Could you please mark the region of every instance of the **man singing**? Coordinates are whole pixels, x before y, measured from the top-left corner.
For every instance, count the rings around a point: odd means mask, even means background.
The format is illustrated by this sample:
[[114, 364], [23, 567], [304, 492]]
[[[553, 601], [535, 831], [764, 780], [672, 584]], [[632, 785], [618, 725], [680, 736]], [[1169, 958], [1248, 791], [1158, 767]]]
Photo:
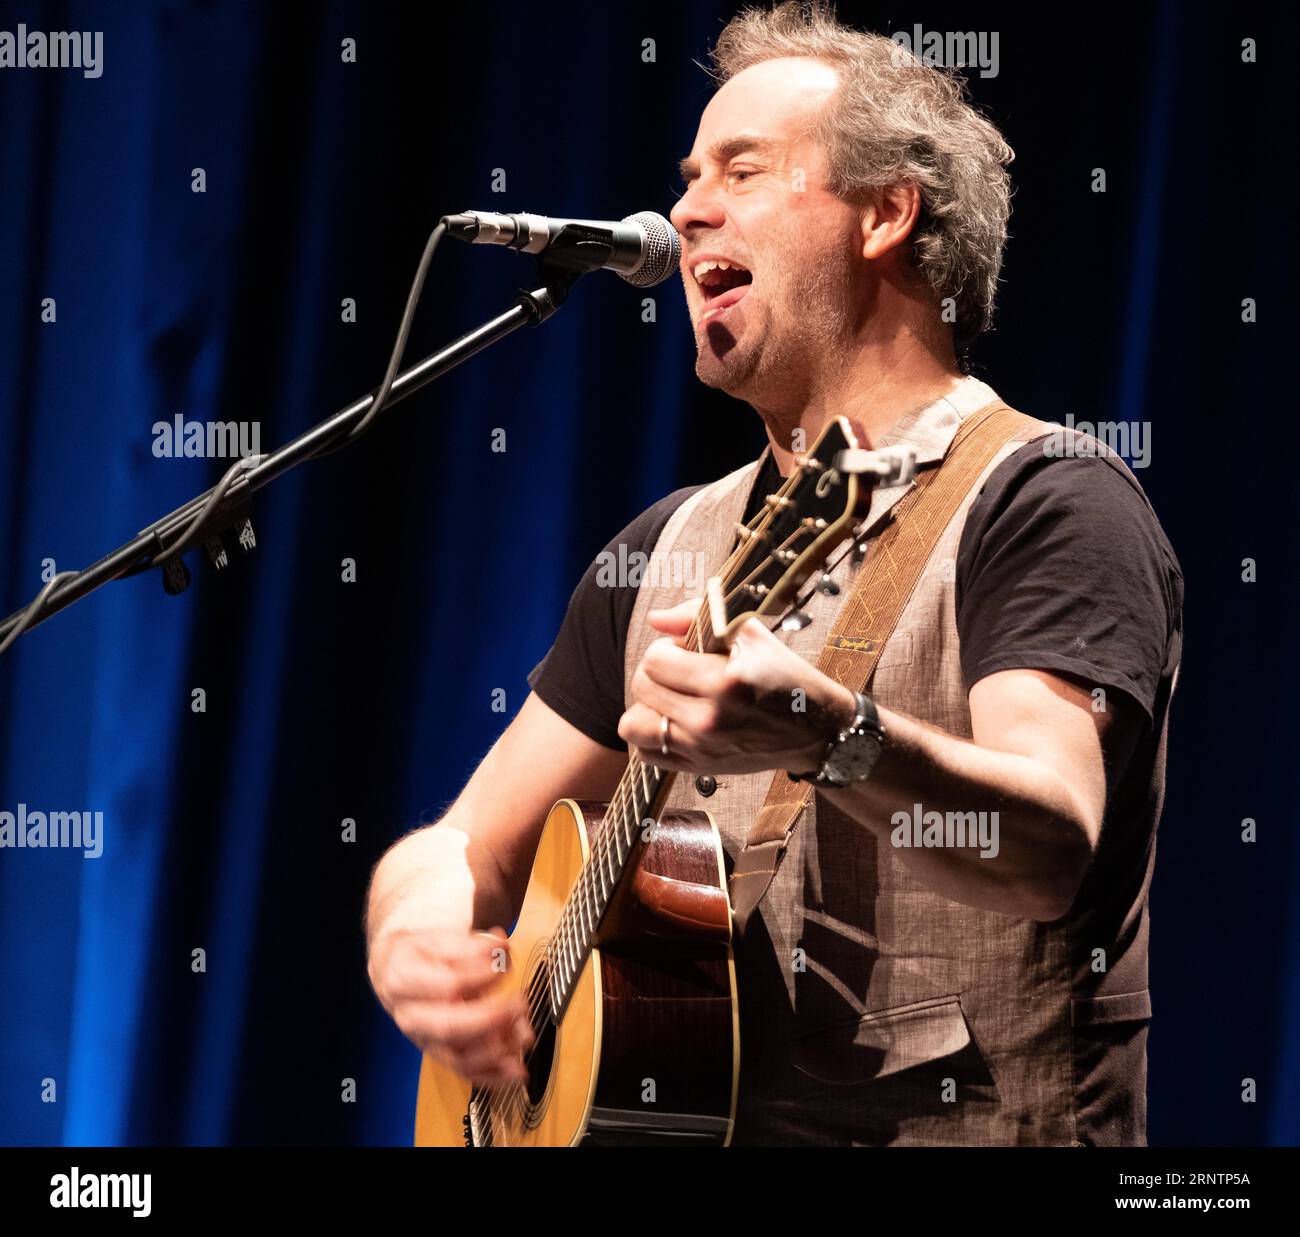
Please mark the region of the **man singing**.
[[[400, 1028], [424, 1051], [482, 1086], [520, 1080], [531, 1035], [522, 998], [499, 992], [487, 928], [514, 922], [547, 811], [558, 797], [609, 799], [633, 748], [649, 763], [680, 771], [667, 807], [709, 810], [733, 859], [777, 770], [811, 780], [815, 788], [762, 903], [735, 944], [743, 1051], [734, 1143], [849, 1145], [988, 1144], [1128, 1145], [1145, 1143], [1148, 898], [1163, 791], [1168, 710], [1181, 654], [1182, 576], [1175, 556], [1131, 471], [1097, 443], [1041, 422], [995, 452], [942, 532], [867, 685], [838, 683], [815, 666], [830, 627], [887, 521], [878, 519], [836, 569], [838, 594], [817, 594], [804, 630], [776, 633], [752, 619], [728, 655], [687, 651], [681, 639], [700, 600], [656, 576], [636, 588], [603, 587], [597, 559], [576, 589], [552, 650], [529, 677], [532, 693], [441, 821], [404, 837], [377, 865], [367, 906], [371, 983]], [[1001, 403], [991, 387], [963, 373], [960, 358], [990, 323], [1009, 210], [1008, 145], [966, 101], [959, 81], [884, 38], [843, 28], [825, 5], [784, 5], [735, 17], [713, 51], [717, 89], [681, 169], [686, 189], [673, 211], [701, 381], [752, 405], [770, 439], [760, 459], [710, 485], [677, 491], [647, 509], [607, 549], [704, 558], [710, 572], [831, 416], [848, 416], [874, 445], [910, 445], [921, 468], [938, 466], [964, 421]], [[930, 823], [978, 821], [976, 845]]]

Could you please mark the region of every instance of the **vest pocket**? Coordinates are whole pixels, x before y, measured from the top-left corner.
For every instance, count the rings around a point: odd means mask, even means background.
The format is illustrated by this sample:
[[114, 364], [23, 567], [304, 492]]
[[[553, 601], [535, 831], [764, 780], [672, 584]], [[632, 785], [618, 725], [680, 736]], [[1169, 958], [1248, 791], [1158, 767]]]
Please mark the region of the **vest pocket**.
[[1153, 1017], [1149, 989], [1139, 991], [1094, 997], [1074, 997], [1071, 1002], [1073, 1023], [1076, 1028], [1127, 1022], [1148, 1021]]
[[877, 669], [886, 669], [897, 666], [910, 666], [914, 659], [914, 642], [912, 629], [896, 630], [889, 638], [880, 654], [877, 664]]
[[847, 1019], [795, 1037], [791, 1043], [791, 1059], [797, 1070], [827, 1082], [857, 1082], [885, 1076], [960, 1052], [973, 1042], [957, 995], [948, 995], [870, 1013], [854, 1019]]

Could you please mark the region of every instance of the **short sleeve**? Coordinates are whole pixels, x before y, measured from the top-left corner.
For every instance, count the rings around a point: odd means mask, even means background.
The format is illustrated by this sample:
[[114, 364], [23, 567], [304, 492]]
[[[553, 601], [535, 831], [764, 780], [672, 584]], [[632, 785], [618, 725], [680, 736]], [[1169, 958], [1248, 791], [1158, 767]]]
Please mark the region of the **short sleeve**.
[[995, 469], [969, 511], [957, 554], [956, 607], [962, 671], [967, 690], [984, 677], [1004, 669], [1026, 668], [1074, 674], [1089, 683], [1123, 692], [1138, 703], [1151, 721], [1174, 635], [1181, 627], [1182, 576], [1177, 559], [1140, 487], [1117, 459], [1103, 455], [1053, 456], [1038, 441], [1019, 449]]
[[552, 709], [593, 741], [615, 750], [627, 750], [616, 729], [624, 710], [624, 661], [627, 633], [638, 589], [618, 567], [636, 553], [650, 554], [670, 516], [699, 486], [676, 490], [647, 509], [612, 539], [590, 564], [571, 596], [563, 622], [547, 655], [528, 675], [529, 687]]

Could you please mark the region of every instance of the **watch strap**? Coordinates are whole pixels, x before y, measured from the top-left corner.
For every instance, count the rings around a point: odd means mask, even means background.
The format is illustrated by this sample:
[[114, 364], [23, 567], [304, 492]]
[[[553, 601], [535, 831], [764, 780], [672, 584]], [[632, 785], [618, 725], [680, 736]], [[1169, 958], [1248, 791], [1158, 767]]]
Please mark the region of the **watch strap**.
[[828, 774], [826, 766], [835, 750], [852, 732], [863, 731], [873, 734], [882, 741], [884, 734], [879, 722], [879, 715], [875, 703], [868, 694], [854, 689], [855, 713], [849, 724], [828, 741], [821, 765], [815, 771], [799, 773], [788, 772], [789, 780], [796, 782], [807, 782], [816, 787], [840, 787], [850, 784], [837, 781]]

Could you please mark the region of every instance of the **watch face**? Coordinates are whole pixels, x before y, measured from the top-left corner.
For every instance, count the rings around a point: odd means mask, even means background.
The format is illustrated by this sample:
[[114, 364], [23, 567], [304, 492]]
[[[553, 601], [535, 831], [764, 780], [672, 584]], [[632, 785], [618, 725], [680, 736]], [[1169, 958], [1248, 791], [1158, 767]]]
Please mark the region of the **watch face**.
[[881, 745], [876, 735], [860, 730], [850, 730], [828, 755], [824, 766], [828, 774], [837, 781], [847, 783], [864, 780], [870, 775], [879, 756]]

